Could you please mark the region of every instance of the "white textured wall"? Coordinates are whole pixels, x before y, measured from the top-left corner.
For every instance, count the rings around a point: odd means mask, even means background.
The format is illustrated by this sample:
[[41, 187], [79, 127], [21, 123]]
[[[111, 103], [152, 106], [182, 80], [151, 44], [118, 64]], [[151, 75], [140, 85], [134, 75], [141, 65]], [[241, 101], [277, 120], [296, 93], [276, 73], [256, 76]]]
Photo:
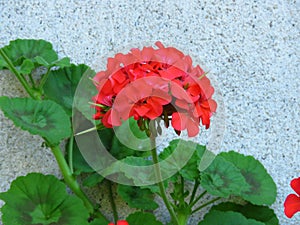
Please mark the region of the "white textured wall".
[[[219, 85], [218, 90], [222, 93], [226, 109], [226, 130], [222, 144], [222, 150], [234, 149], [246, 154], [252, 154], [261, 161], [273, 177], [278, 187], [278, 198], [273, 207], [278, 215], [282, 225], [299, 225], [300, 213], [289, 221], [283, 214], [283, 203], [286, 195], [292, 192], [288, 182], [294, 177], [300, 176], [300, 97], [299, 22], [300, 4], [299, 0], [211, 1], [160, 1], [156, 0], [146, 1], [107, 1], [27, 0], [0, 0], [0, 47], [8, 44], [9, 40], [20, 38], [46, 39], [52, 43], [61, 56], [68, 56], [76, 63], [94, 64], [99, 57], [125, 45], [131, 45], [137, 42], [149, 42], [159, 40], [171, 43], [185, 52], [198, 57], [212, 73]], [[14, 177], [35, 171], [60, 175], [50, 151], [41, 147], [41, 139], [20, 130], [4, 117], [1, 111], [0, 118], [0, 191], [6, 191]], [[25, 95], [15, 78], [9, 72], [0, 72], [0, 95], [16, 96]]]

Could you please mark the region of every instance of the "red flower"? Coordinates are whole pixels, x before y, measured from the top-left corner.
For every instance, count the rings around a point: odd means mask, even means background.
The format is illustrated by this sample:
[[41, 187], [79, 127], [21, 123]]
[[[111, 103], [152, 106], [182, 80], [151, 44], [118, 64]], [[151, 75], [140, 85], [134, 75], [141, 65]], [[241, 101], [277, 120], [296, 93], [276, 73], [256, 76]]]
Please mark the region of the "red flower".
[[284, 211], [285, 215], [289, 218], [293, 217], [294, 214], [298, 212], [300, 212], [300, 177], [298, 178], [296, 178], [291, 181], [290, 185], [297, 194], [292, 194], [288, 195], [284, 203]]
[[[123, 220], [119, 220], [116, 225], [129, 225], [129, 223], [127, 221]], [[110, 223], [107, 225], [114, 225], [114, 223]]]
[[96, 112], [93, 119], [100, 120], [104, 126], [111, 128], [111, 127], [121, 125], [122, 121], [131, 117], [140, 122], [137, 124], [145, 124], [141, 121], [152, 120], [160, 117], [165, 121], [166, 127], [172, 119], [172, 126], [178, 134], [183, 130], [187, 130], [189, 136], [194, 136], [198, 134], [200, 122], [207, 128], [209, 128], [210, 122], [210, 118], [216, 110], [217, 104], [212, 98], [214, 90], [204, 72], [200, 66], [193, 67], [191, 57], [172, 47], [164, 47], [160, 42], [156, 42], [157, 50], [152, 47], [145, 47], [141, 50], [134, 48], [128, 54], [117, 53], [114, 58], [109, 58], [106, 71], [102, 71], [96, 74], [94, 80], [98, 90], [98, 94], [93, 98]]

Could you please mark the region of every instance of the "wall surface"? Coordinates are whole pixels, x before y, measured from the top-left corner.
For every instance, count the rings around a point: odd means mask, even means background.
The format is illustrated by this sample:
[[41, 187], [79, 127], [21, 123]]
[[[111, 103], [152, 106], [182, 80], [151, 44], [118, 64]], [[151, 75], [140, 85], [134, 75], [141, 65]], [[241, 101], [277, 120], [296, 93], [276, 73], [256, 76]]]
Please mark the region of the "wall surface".
[[[23, 1], [13, 0], [0, 0], [0, 48], [16, 38], [25, 38], [44, 39], [50, 41], [61, 57], [69, 56], [74, 63], [85, 63], [94, 67], [100, 57], [111, 55], [123, 46], [130, 46], [134, 47], [135, 43], [153, 43], [157, 40], [172, 45], [193, 56], [212, 72], [208, 76], [214, 79], [217, 85], [217, 90], [223, 97], [226, 114], [226, 128], [221, 145], [220, 150], [234, 149], [242, 153], [252, 155], [262, 162], [274, 179], [278, 187], [278, 197], [276, 203], [272, 206], [278, 215], [282, 225], [299, 225], [300, 213], [290, 220], [283, 215], [283, 203], [286, 196], [293, 191], [288, 185], [292, 178], [300, 176], [300, 61], [299, 22], [300, 0], [268, 0], [246, 1], [239, 0], [201, 1], [163, 1], [159, 0], [143, 1], [107, 1], [27, 0]], [[41, 146], [41, 139], [17, 128], [0, 111], [0, 191], [7, 190], [12, 180], [19, 176], [34, 171], [61, 175], [49, 150]], [[9, 72], [3, 70], [0, 74], [0, 95], [15, 96], [25, 96], [23, 89]]]

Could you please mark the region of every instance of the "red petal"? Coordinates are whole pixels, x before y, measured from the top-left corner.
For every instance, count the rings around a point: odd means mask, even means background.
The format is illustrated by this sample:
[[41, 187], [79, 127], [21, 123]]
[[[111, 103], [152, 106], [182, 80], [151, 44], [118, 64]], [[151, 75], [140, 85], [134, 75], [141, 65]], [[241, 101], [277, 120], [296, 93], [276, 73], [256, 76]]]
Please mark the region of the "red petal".
[[[152, 96], [148, 101], [148, 103], [150, 99], [151, 99], [151, 102], [155, 103], [153, 104], [165, 105], [169, 104], [171, 101], [171, 96], [166, 94], [165, 93], [163, 97], [163, 94], [159, 94], [160, 97], [155, 97], [159, 95], [155, 94], [155, 95], [153, 94]], [[163, 93], [162, 91], [161, 93]]]
[[106, 112], [101, 121], [104, 126], [108, 128], [112, 128], [111, 119], [111, 108], [110, 110]]
[[189, 109], [189, 103], [188, 103], [184, 100], [176, 99], [175, 104], [176, 106], [182, 109], [190, 110]]
[[199, 123], [198, 123], [194, 121], [190, 118], [188, 121], [187, 127], [188, 135], [189, 137], [193, 137], [197, 135], [199, 132]]
[[294, 191], [299, 195], [300, 195], [300, 177], [298, 178], [296, 178], [291, 181], [291, 184], [290, 184]]
[[171, 93], [175, 98], [179, 99], [184, 100], [188, 103], [193, 103], [193, 100], [191, 98], [186, 92], [183, 87], [179, 86], [176, 82], [171, 82]]
[[127, 221], [123, 220], [119, 220], [117, 223], [117, 225], [129, 225], [129, 223]]
[[182, 113], [181, 113], [176, 112], [172, 114], [172, 122], [171, 120], [172, 125], [175, 130], [180, 131], [186, 129], [186, 126], [188, 118], [187, 118], [186, 114]]
[[163, 106], [158, 102], [157, 102], [151, 98], [147, 100], [147, 107], [149, 108], [149, 112], [146, 113], [145, 116], [150, 119], [152, 120], [162, 115], [163, 111]]
[[107, 225], [114, 225], [114, 223], [110, 223]]
[[185, 74], [184, 73], [183, 71], [173, 66], [172, 66], [166, 70], [163, 70], [159, 71], [159, 75], [160, 73], [161, 77], [166, 78], [170, 80], [172, 80], [176, 78], [180, 77]]
[[100, 84], [101, 81], [105, 79], [107, 79], [107, 77], [108, 77], [104, 71], [101, 71], [99, 72], [95, 75], [93, 79], [96, 83], [96, 87], [99, 83]]
[[201, 88], [198, 86], [200, 85], [194, 84], [192, 85], [188, 88], [188, 92], [193, 96], [196, 96], [201, 94]]
[[288, 195], [284, 203], [284, 212], [287, 217], [290, 218], [296, 213], [300, 211], [300, 197], [294, 194], [289, 194], [291, 195]]
[[142, 105], [138, 106], [140, 105], [135, 105], [133, 108], [133, 109], [138, 115], [142, 117], [145, 116], [146, 113], [149, 112], [150, 109], [145, 105]]
[[210, 99], [208, 100], [210, 111], [214, 113], [215, 111], [216, 113], [217, 105], [216, 101], [212, 100], [214, 99]]
[[159, 41], [158, 40], [155, 44], [158, 48], [162, 49], [165, 48], [163, 44]]

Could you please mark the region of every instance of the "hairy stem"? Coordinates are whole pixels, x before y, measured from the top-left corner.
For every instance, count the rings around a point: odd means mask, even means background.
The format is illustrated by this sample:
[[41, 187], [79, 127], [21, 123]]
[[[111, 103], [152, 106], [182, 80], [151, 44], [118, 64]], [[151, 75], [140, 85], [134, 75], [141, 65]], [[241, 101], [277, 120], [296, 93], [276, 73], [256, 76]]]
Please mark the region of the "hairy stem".
[[151, 133], [150, 137], [152, 150], [151, 149], [153, 164], [154, 162], [154, 167], [156, 179], [157, 179], [160, 192], [160, 196], [161, 196], [163, 200], [165, 205], [169, 212], [174, 225], [180, 225], [177, 217], [168, 199], [165, 188], [163, 182], [157, 153], [155, 137], [156, 137], [155, 121], [151, 121], [149, 125], [150, 126], [149, 129]]
[[213, 200], [206, 202], [208, 203], [205, 203], [194, 210], [193, 209], [192, 214], [196, 213], [197, 212], [203, 208], [219, 200], [220, 199], [222, 198], [220, 197], [216, 197], [218, 198], [212, 199]]
[[35, 88], [35, 84], [32, 74], [28, 74], [32, 87]]
[[[92, 203], [85, 194], [80, 187], [78, 183], [72, 174], [68, 165], [59, 146], [52, 146], [51, 148], [52, 152], [54, 155], [61, 171], [64, 178], [65, 183], [67, 184], [69, 188], [73, 191], [75, 195], [81, 199], [88, 210], [90, 214], [94, 214], [94, 208]], [[106, 219], [104, 215], [101, 214], [102, 217]]]
[[191, 209], [203, 196], [208, 192], [206, 191], [203, 192], [191, 203], [190, 204]]
[[51, 70], [50, 66], [47, 70], [47, 72], [43, 75], [39, 85], [39, 89], [42, 90], [44, 85], [46, 82], [48, 78], [49, 74], [49, 73]]
[[15, 75], [22, 85], [26, 91], [33, 99], [37, 99], [37, 95], [36, 97], [33, 91], [28, 84], [27, 80], [19, 73], [9, 58], [6, 54], [3, 49], [0, 48], [0, 54], [7, 64], [10, 71], [15, 74]]
[[196, 180], [194, 184], [194, 186], [191, 196], [189, 203], [189, 205], [194, 201], [196, 193], [197, 193], [197, 190], [200, 184], [199, 180]]
[[68, 150], [67, 148], [68, 152], [67, 154], [68, 158], [68, 163], [70, 170], [70, 171], [73, 175], [74, 171], [73, 166], [73, 150], [74, 138], [72, 133], [72, 137], [71, 135], [68, 145]]

